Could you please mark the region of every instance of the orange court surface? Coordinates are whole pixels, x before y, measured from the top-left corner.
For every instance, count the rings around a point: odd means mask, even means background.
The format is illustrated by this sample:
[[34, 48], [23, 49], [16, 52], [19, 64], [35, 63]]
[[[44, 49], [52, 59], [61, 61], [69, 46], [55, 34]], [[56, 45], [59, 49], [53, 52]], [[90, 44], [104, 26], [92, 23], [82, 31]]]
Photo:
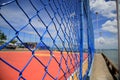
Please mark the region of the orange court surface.
[[[50, 55], [50, 51], [44, 50], [42, 50], [38, 51], [38, 50], [33, 53], [35, 55], [32, 55], [32, 52], [28, 51], [0, 51], [0, 80], [23, 80], [22, 78], [23, 77], [24, 79], [29, 80], [43, 80], [41, 79], [48, 80], [59, 79], [64, 80], [64, 76], [68, 77], [67, 78], [76, 70], [75, 65], [76, 67], [76, 62], [79, 63], [80, 58], [79, 54], [71, 53], [62, 52], [62, 54], [61, 56], [61, 52], [57, 51], [52, 51], [52, 56]], [[84, 54], [84, 60], [87, 59], [87, 55], [88, 56], [85, 52]], [[66, 72], [68, 67], [70, 71], [70, 72]], [[64, 71], [67, 73], [66, 74], [65, 76], [63, 71]], [[45, 68], [46, 66], [47, 68], [47, 69]], [[22, 72], [22, 73], [19, 72], [23, 71]], [[28, 65], [26, 64], [29, 63]], [[22, 75], [22, 77], [21, 77], [20, 76]], [[69, 53], [69, 57], [68, 55]], [[60, 57], [62, 56], [62, 58]], [[59, 61], [59, 65], [58, 63]], [[79, 65], [78, 63], [77, 65]], [[77, 58], [79, 59], [76, 59]], [[9, 64], [11, 65], [8, 65]]]

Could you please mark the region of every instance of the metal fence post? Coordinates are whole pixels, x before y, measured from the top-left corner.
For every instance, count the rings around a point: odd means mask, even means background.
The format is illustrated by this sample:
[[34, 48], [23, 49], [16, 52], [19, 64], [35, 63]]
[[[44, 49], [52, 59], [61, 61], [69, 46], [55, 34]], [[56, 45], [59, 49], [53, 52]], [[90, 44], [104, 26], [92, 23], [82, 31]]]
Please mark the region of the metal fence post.
[[120, 80], [120, 61], [119, 63], [120, 59], [120, 0], [116, 0], [116, 4], [117, 12], [117, 21], [118, 33], [118, 62], [119, 74], [119, 80]]
[[81, 19], [80, 28], [80, 72], [79, 79], [82, 80], [82, 70], [83, 58], [83, 17], [84, 19], [83, 14], [83, 0], [80, 0], [80, 21]]

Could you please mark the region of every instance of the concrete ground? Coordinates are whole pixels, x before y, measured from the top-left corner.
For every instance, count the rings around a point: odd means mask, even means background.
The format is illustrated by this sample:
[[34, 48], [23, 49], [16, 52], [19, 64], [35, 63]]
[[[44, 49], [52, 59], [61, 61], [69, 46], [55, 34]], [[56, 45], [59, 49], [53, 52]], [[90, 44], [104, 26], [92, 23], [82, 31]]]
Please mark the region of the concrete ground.
[[92, 72], [90, 80], [114, 80], [108, 69], [104, 59], [102, 55], [100, 54], [95, 54], [94, 61], [93, 65]]

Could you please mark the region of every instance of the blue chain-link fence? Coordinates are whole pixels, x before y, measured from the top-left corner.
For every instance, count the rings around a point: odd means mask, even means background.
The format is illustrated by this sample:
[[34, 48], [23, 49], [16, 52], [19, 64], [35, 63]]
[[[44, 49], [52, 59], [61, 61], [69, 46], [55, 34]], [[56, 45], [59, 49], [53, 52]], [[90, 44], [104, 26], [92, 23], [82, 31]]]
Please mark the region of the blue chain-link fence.
[[[0, 4], [0, 59], [0, 80], [17, 80], [15, 79], [22, 80], [68, 80], [66, 79], [79, 80], [86, 79], [87, 76], [91, 65], [94, 54], [94, 42], [93, 29], [90, 16], [89, 1], [90, 0], [11, 0], [7, 1], [2, 0]], [[85, 65], [82, 64], [87, 60]], [[85, 68], [84, 66], [86, 66], [86, 69], [82, 68]]]

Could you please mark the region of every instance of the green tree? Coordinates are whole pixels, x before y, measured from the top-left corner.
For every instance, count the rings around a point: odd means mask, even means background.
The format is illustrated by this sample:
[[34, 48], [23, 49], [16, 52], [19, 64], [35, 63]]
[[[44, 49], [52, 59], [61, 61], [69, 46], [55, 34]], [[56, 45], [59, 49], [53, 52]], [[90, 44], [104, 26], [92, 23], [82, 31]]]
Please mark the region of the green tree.
[[6, 40], [7, 38], [7, 37], [0, 29], [0, 40]]
[[7, 39], [7, 37], [0, 29], [0, 44], [3, 44], [5, 42], [3, 41]]

